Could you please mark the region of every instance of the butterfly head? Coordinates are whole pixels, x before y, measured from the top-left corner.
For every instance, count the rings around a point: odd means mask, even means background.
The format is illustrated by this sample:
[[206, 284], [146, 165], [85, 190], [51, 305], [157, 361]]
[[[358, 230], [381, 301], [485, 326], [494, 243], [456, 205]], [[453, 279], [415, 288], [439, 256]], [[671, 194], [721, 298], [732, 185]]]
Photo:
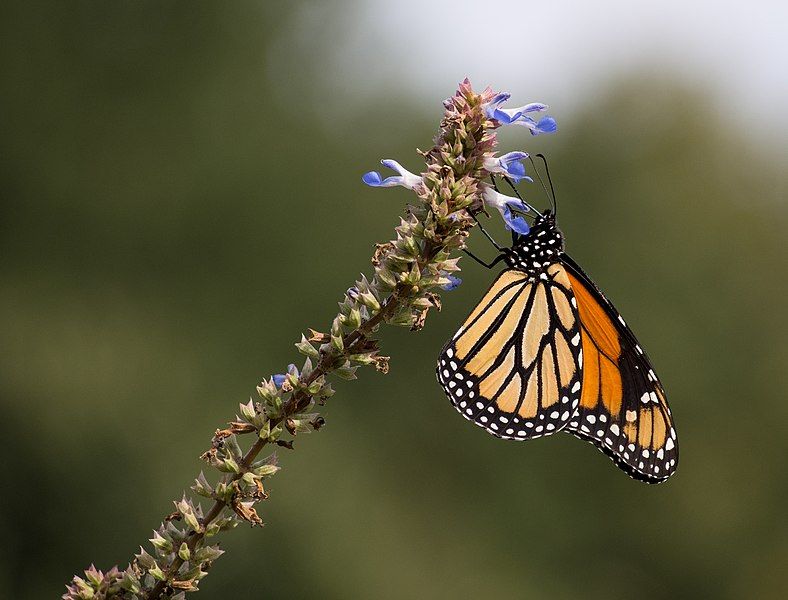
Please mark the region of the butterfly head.
[[557, 227], [554, 213], [547, 209], [536, 217], [527, 235], [518, 236], [512, 247], [508, 250], [505, 261], [508, 266], [530, 274], [536, 275], [542, 272], [550, 265], [558, 261], [564, 249], [563, 235]]

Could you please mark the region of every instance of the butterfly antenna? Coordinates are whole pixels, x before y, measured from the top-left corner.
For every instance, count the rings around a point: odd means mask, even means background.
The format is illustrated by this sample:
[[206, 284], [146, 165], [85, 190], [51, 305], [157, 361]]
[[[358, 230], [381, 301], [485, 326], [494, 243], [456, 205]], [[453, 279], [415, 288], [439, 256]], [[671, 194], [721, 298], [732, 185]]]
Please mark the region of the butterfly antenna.
[[539, 182], [542, 187], [545, 194], [550, 200], [551, 206], [555, 215], [555, 204], [554, 199], [551, 195], [541, 175], [533, 158], [529, 154], [528, 159], [531, 163], [535, 174]]
[[543, 161], [550, 188], [551, 196], [551, 202], [553, 206], [553, 210], [555, 215], [557, 216], [557, 203], [553, 183], [550, 175], [548, 163], [545, 156], [539, 152], [536, 156], [538, 157]]

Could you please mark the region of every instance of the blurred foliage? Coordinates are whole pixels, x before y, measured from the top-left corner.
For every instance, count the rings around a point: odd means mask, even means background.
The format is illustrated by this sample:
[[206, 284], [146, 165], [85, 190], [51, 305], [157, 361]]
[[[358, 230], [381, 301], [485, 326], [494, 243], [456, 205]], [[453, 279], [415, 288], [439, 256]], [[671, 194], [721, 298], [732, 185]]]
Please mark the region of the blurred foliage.
[[[0, 590], [14, 599], [56, 597], [72, 574], [90, 565], [125, 564], [200, 468], [198, 459], [215, 428], [230, 417], [260, 379], [293, 360], [299, 331], [327, 324], [343, 291], [368, 264], [374, 242], [388, 239], [407, 191], [365, 189], [358, 177], [386, 155], [416, 166], [415, 146], [429, 147], [441, 106], [411, 107], [399, 97], [389, 111], [361, 114], [341, 136], [327, 133], [317, 111], [281, 102], [311, 75], [309, 63], [289, 81], [268, 76], [271, 36], [293, 15], [288, 4], [129, 3], [4, 4], [1, 10], [0, 241], [0, 312], [4, 341], [0, 361], [0, 409], [6, 446], [0, 472], [6, 487], [1, 506]], [[529, 150], [549, 153], [570, 252], [611, 296], [650, 352], [669, 393], [681, 438], [682, 464], [672, 481], [657, 487], [632, 482], [589, 446], [562, 435], [524, 445], [494, 440], [456, 415], [433, 379], [434, 357], [493, 277], [469, 262], [464, 281], [420, 334], [388, 329], [383, 346], [393, 358], [390, 375], [368, 374], [352, 386], [339, 385], [324, 430], [298, 441], [260, 514], [269, 524], [261, 531], [238, 530], [227, 537], [226, 554], [203, 585], [204, 598], [484, 597], [529, 596], [561, 598], [780, 597], [788, 549], [783, 503], [786, 493], [788, 355], [785, 280], [786, 172], [740, 130], [706, 116], [704, 92], [642, 77], [621, 79], [594, 112], [559, 119], [559, 136], [527, 141]], [[490, 250], [477, 238], [472, 247], [485, 254]]]

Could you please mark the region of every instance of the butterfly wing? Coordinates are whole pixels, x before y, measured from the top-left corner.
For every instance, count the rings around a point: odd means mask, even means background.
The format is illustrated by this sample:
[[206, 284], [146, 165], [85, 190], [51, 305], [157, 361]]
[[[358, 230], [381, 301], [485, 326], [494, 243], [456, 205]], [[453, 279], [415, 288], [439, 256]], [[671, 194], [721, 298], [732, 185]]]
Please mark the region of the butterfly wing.
[[583, 372], [581, 399], [577, 412], [571, 419], [566, 431], [592, 443], [633, 478], [650, 483], [662, 482], [675, 472], [678, 460], [678, 450], [676, 432], [663, 388], [647, 356], [639, 345], [634, 335], [611, 303], [572, 259], [565, 255], [562, 258], [577, 305], [582, 341], [582, 368]]
[[483, 298], [439, 355], [437, 371], [438, 380], [455, 408], [464, 416], [497, 437], [521, 440], [552, 434], [565, 428], [580, 402], [581, 379], [581, 333], [569, 277], [565, 269], [558, 263], [549, 266], [541, 278], [532, 278], [517, 269], [505, 269], [494, 282]]

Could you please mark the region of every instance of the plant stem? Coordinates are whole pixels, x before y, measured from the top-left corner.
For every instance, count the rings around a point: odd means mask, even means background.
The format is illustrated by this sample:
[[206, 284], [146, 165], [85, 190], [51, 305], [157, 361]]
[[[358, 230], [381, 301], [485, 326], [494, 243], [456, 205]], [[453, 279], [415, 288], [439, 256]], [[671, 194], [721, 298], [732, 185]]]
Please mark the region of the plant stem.
[[[401, 301], [395, 291], [387, 297], [380, 311], [356, 329], [343, 337], [346, 348], [350, 348], [359, 341], [368, 337], [373, 330], [378, 325], [398, 307]], [[204, 537], [207, 526], [220, 516], [228, 506], [223, 500], [217, 500], [201, 520], [202, 531], [192, 533], [186, 541], [190, 551], [194, 551], [195, 547]], [[259, 437], [242, 458], [240, 466], [240, 473], [234, 475], [227, 480], [228, 482], [237, 481], [250, 466], [268, 442]], [[170, 578], [174, 576], [184, 562], [182, 558], [176, 557], [167, 572], [167, 578], [157, 583], [148, 593], [143, 596], [146, 600], [157, 600], [165, 589]], [[302, 401], [311, 399], [308, 394], [296, 392], [288, 400], [283, 407], [283, 415], [276, 420], [272, 420], [272, 424], [279, 424], [291, 415], [300, 411]], [[325, 366], [322, 359], [314, 369], [305, 379], [303, 383], [307, 386], [322, 375], [328, 374], [332, 369]]]

